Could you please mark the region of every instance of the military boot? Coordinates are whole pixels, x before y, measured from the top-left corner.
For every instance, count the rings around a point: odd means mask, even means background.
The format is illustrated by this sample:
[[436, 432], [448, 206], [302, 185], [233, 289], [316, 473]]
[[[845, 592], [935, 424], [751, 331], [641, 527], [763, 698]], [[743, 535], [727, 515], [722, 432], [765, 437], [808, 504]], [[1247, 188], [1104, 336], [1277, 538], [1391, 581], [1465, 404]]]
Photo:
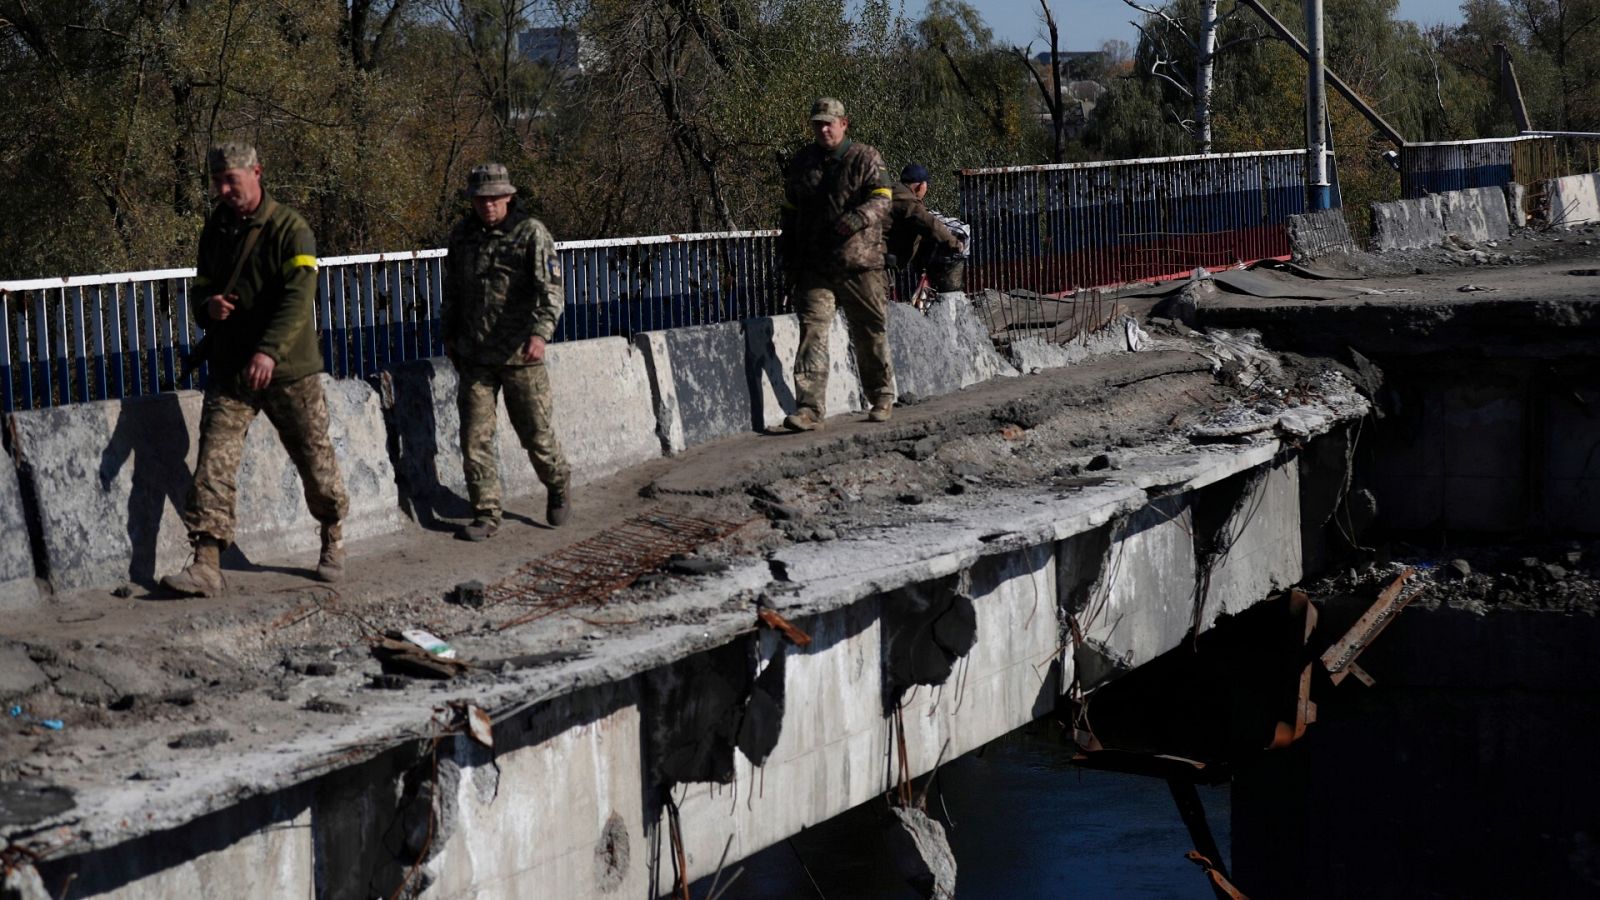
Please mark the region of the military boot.
[[500, 520], [498, 516], [480, 512], [471, 523], [462, 527], [457, 533], [456, 538], [471, 542], [481, 542], [493, 537], [498, 532], [500, 525]]
[[204, 597], [216, 597], [226, 592], [226, 583], [220, 567], [220, 558], [223, 542], [208, 536], [203, 536], [195, 540], [192, 561], [179, 573], [164, 577], [161, 583], [165, 588], [183, 596]]
[[822, 418], [817, 411], [807, 407], [801, 407], [793, 414], [786, 417], [782, 423], [784, 428], [792, 432], [804, 432], [814, 430], [822, 426], [823, 422]]
[[316, 576], [321, 582], [334, 583], [342, 580], [344, 574], [345, 552], [342, 537], [342, 525], [338, 523], [324, 524], [321, 529], [321, 551], [316, 570]]
[[568, 486], [564, 484], [557, 486], [551, 486], [547, 488], [547, 522], [552, 527], [561, 527], [569, 521], [571, 516], [571, 501]]

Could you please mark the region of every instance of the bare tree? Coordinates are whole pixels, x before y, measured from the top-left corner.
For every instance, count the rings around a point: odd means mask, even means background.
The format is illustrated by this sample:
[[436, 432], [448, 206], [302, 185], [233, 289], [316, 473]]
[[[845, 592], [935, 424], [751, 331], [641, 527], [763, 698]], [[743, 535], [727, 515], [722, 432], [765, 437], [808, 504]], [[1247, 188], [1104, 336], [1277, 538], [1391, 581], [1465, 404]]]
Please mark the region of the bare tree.
[[[1161, 8], [1144, 5], [1134, 0], [1122, 0], [1126, 5], [1146, 15], [1146, 23], [1132, 22], [1154, 53], [1149, 75], [1165, 82], [1193, 103], [1192, 119], [1176, 117], [1179, 125], [1193, 135], [1202, 153], [1212, 153], [1213, 140], [1211, 116], [1215, 60], [1222, 53], [1234, 47], [1262, 40], [1264, 35], [1249, 34], [1219, 44], [1222, 27], [1239, 13], [1241, 7], [1236, 4], [1228, 12], [1219, 14], [1219, 0], [1200, 0], [1200, 17], [1192, 37], [1188, 24], [1168, 7]], [[1184, 75], [1178, 54], [1173, 53], [1168, 43], [1169, 38], [1180, 40], [1193, 56], [1193, 76]]]
[[1052, 125], [1053, 163], [1063, 162], [1064, 132], [1064, 116], [1058, 30], [1057, 25], [1047, 0], [1040, 0], [1043, 20], [1048, 31], [1050, 47], [1050, 68], [1051, 82], [1048, 86], [1031, 57], [1031, 43], [1026, 47], [1012, 47], [1012, 53], [1017, 56], [1037, 84], [1051, 118]]

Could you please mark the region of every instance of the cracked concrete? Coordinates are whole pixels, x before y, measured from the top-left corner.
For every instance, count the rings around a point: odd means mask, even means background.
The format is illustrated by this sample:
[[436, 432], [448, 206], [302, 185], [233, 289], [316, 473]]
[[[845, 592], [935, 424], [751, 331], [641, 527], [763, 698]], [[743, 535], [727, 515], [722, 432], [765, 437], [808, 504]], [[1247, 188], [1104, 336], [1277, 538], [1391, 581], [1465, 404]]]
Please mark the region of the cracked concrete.
[[[413, 530], [355, 543], [349, 582], [334, 590], [309, 584], [295, 571], [269, 565], [229, 574], [237, 592], [228, 598], [164, 603], [85, 592], [56, 595], [45, 613], [5, 624], [0, 686], [37, 716], [64, 719], [60, 733], [15, 727], [0, 733], [0, 779], [45, 779], [76, 791], [76, 808], [7, 831], [7, 837], [83, 853], [178, 827], [247, 800], [362, 765], [381, 765], [390, 748], [438, 733], [430, 710], [451, 700], [468, 700], [505, 719], [750, 640], [758, 601], [796, 622], [913, 584], [958, 576], [986, 557], [1057, 540], [1085, 559], [1105, 554], [1110, 535], [1155, 500], [1201, 489], [1275, 460], [1285, 450], [1364, 412], [1367, 406], [1333, 366], [1288, 356], [1278, 374], [1222, 365], [1212, 342], [1159, 327], [1154, 349], [982, 384], [902, 408], [887, 427], [842, 417], [818, 432], [798, 436], [744, 435], [716, 441], [600, 479], [578, 495], [575, 525], [557, 532], [534, 524], [516, 500], [503, 536], [484, 545], [462, 545], [443, 531]], [[493, 585], [528, 562], [652, 509], [743, 524], [728, 537], [697, 552], [729, 567], [708, 575], [649, 574], [599, 607], [570, 610], [509, 631], [494, 630], [492, 613], [443, 602], [469, 576]], [[474, 660], [551, 652], [549, 665], [506, 671], [475, 669], [460, 679], [379, 692], [367, 687], [377, 670], [364, 639], [394, 627], [427, 627]], [[721, 722], [745, 698], [753, 716], [762, 674], [783, 666], [764, 641], [757, 661], [737, 650], [741, 678], [711, 718]], [[225, 756], [202, 757], [166, 748], [171, 737], [200, 728], [225, 728], [235, 737]], [[1326, 302], [1232, 302], [1218, 317], [1246, 308], [1316, 318]], [[1100, 592], [1104, 565], [1074, 568], [1068, 591], [1088, 606]], [[1266, 423], [1253, 431], [1208, 438], [1204, 430], [1247, 406]], [[326, 647], [333, 675], [283, 665], [287, 656], [312, 645]], [[1481, 302], [1447, 287], [1415, 301], [1427, 309], [1466, 309]], [[730, 749], [718, 749], [678, 775], [719, 777]], [[716, 733], [759, 754], [771, 734], [741, 737], [741, 718]], [[351, 712], [331, 716], [305, 708], [314, 700], [346, 705]], [[1112, 669], [1123, 654], [1115, 642], [1094, 638]], [[459, 793], [482, 799], [477, 770]], [[1567, 319], [1587, 328], [1583, 303]], [[605, 813], [586, 847], [600, 840]]]

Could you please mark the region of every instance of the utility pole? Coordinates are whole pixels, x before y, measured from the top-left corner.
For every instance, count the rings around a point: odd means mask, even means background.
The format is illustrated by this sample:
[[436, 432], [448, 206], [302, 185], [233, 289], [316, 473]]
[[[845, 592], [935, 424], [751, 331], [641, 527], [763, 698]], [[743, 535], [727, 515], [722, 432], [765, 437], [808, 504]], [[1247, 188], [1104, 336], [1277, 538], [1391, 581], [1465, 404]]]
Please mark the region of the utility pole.
[[1325, 210], [1330, 207], [1330, 185], [1328, 174], [1326, 151], [1327, 144], [1326, 135], [1327, 124], [1324, 71], [1325, 47], [1323, 28], [1323, 0], [1304, 0], [1309, 48], [1306, 105], [1308, 172], [1310, 183], [1310, 209]]

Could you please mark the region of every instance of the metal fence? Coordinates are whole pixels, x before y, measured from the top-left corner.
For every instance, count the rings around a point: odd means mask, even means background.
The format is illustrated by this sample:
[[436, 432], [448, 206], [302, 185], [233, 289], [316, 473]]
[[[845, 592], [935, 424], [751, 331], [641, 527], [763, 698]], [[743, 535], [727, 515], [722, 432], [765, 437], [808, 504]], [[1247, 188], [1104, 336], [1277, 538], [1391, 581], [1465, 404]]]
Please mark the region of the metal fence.
[[1173, 275], [1201, 266], [1215, 267], [1288, 254], [1287, 219], [1308, 208], [1304, 150], [1286, 150], [959, 171], [962, 217], [974, 230], [966, 283], [973, 288], [1023, 289], [1049, 294]]
[[1507, 183], [1516, 182], [1537, 190], [1542, 182], [1554, 178], [1600, 170], [1600, 134], [1565, 132], [1538, 132], [1513, 137], [1407, 144], [1400, 150], [1401, 197], [1409, 199], [1440, 192], [1485, 187], [1503, 188]]
[[[0, 283], [0, 403], [6, 412], [93, 400], [129, 397], [203, 385], [208, 370], [183, 373], [181, 363], [202, 334], [189, 313], [191, 268]], [[572, 340], [742, 319], [779, 312], [785, 297], [775, 231], [749, 231], [557, 243], [565, 274], [566, 306], [556, 340]], [[365, 377], [398, 363], [442, 354], [439, 316], [444, 249], [319, 259], [317, 321], [327, 371], [338, 377]]]

